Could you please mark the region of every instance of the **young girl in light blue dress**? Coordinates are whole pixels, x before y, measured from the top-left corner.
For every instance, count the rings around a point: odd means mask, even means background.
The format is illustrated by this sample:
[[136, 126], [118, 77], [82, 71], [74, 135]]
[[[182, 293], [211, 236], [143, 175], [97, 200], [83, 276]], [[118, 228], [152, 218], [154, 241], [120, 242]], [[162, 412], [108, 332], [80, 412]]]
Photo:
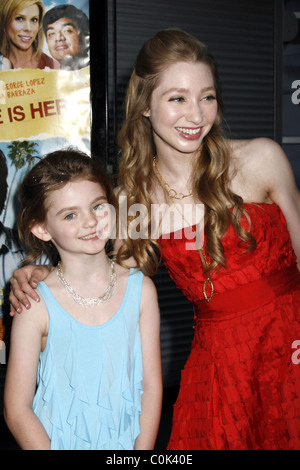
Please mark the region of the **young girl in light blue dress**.
[[12, 433], [22, 449], [35, 449], [85, 450], [99, 449], [112, 450], [153, 449], [160, 419], [162, 386], [161, 379], [159, 326], [159, 312], [154, 284], [139, 271], [126, 269], [107, 256], [106, 247], [113, 224], [115, 206], [112, 188], [96, 161], [76, 151], [67, 150], [54, 152], [43, 159], [25, 177], [20, 194], [23, 209], [19, 221], [19, 229], [24, 242], [31, 248], [30, 262], [53, 246], [58, 251], [60, 262], [38, 286], [41, 301], [23, 314], [15, 317], [13, 322], [10, 353], [5, 388], [5, 418]]

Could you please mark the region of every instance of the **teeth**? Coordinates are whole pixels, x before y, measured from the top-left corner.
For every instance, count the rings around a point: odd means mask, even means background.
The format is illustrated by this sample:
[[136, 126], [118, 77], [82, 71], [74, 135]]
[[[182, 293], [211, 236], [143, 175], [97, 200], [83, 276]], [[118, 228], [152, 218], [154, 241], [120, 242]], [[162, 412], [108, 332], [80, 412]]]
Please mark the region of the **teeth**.
[[90, 239], [95, 237], [97, 235], [95, 234], [90, 234], [92, 235], [88, 235], [84, 237], [81, 237], [81, 239]]
[[191, 135], [195, 135], [201, 131], [201, 128], [193, 129], [185, 128], [181, 128], [179, 127], [177, 128], [180, 132], [185, 133]]

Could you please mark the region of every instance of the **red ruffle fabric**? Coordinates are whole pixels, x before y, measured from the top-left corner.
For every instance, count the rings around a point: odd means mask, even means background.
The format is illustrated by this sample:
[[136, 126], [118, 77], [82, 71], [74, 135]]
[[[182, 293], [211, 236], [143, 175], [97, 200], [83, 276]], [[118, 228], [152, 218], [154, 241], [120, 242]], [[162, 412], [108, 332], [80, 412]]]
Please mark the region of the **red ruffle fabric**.
[[[293, 361], [293, 342], [300, 339], [300, 275], [296, 267], [296, 257], [292, 247], [285, 220], [278, 206], [274, 204], [244, 204], [251, 219], [251, 230], [257, 242], [256, 250], [245, 254], [231, 226], [223, 241], [228, 266], [213, 274], [214, 296], [208, 305], [203, 299], [202, 287], [205, 279], [197, 250], [186, 250], [188, 234], [183, 232], [181, 239], [177, 233], [159, 240], [165, 264], [177, 286], [195, 306], [195, 332], [190, 355], [182, 372], [180, 390], [174, 409], [173, 424], [168, 450], [300, 450], [300, 365]], [[248, 227], [246, 219], [242, 222]]]

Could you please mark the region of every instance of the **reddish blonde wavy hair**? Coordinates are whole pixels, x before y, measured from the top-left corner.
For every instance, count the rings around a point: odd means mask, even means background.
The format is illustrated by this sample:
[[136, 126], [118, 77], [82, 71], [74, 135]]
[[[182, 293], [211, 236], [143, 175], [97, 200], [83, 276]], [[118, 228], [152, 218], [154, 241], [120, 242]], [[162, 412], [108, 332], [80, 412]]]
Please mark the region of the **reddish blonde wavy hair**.
[[[216, 64], [203, 43], [184, 31], [172, 28], [158, 32], [155, 36], [147, 41], [139, 52], [129, 84], [126, 99], [126, 117], [118, 137], [118, 142], [121, 149], [121, 158], [119, 166], [119, 173], [121, 189], [127, 196], [128, 207], [137, 203], [143, 204], [147, 207], [149, 216], [148, 225], [150, 237], [151, 207], [151, 191], [157, 178], [153, 170], [153, 156], [157, 153], [153, 142], [151, 121], [142, 114], [149, 108], [152, 94], [158, 84], [161, 73], [176, 62], [199, 62], [208, 65], [213, 76], [218, 106], [217, 118], [210, 132], [204, 139], [199, 152], [193, 180], [193, 192], [205, 207], [205, 228], [206, 252], [212, 261], [209, 270], [226, 265], [222, 242], [222, 238], [231, 223], [237, 235], [248, 247], [254, 248], [255, 241], [250, 233], [242, 228], [240, 222], [242, 214], [246, 215], [250, 226], [250, 220], [243, 206], [243, 199], [229, 189], [229, 172], [230, 150], [221, 125], [223, 117], [223, 104]], [[133, 256], [138, 266], [144, 273], [151, 275], [155, 272], [158, 262], [154, 241], [150, 239], [132, 240], [128, 237], [119, 251], [118, 258], [121, 263]]]

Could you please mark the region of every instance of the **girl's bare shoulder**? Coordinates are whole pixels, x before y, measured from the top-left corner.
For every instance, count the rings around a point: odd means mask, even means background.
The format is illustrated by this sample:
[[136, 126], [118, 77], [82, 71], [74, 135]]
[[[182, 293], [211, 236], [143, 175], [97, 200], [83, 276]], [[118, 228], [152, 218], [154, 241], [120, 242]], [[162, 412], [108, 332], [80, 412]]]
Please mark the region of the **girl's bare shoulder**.
[[289, 164], [286, 156], [280, 145], [271, 139], [267, 138], [255, 138], [247, 140], [231, 140], [229, 143], [231, 150], [233, 172], [234, 176], [232, 186], [235, 192], [243, 197], [244, 201], [267, 202], [271, 202], [270, 196], [272, 188], [276, 181], [280, 178], [282, 173], [288, 172]]
[[261, 137], [250, 139], [232, 140], [228, 141], [232, 151], [232, 156], [239, 160], [250, 160], [254, 162], [258, 161], [259, 162], [265, 161], [265, 158], [270, 159], [276, 159], [282, 157], [284, 153], [280, 145], [270, 138]]

